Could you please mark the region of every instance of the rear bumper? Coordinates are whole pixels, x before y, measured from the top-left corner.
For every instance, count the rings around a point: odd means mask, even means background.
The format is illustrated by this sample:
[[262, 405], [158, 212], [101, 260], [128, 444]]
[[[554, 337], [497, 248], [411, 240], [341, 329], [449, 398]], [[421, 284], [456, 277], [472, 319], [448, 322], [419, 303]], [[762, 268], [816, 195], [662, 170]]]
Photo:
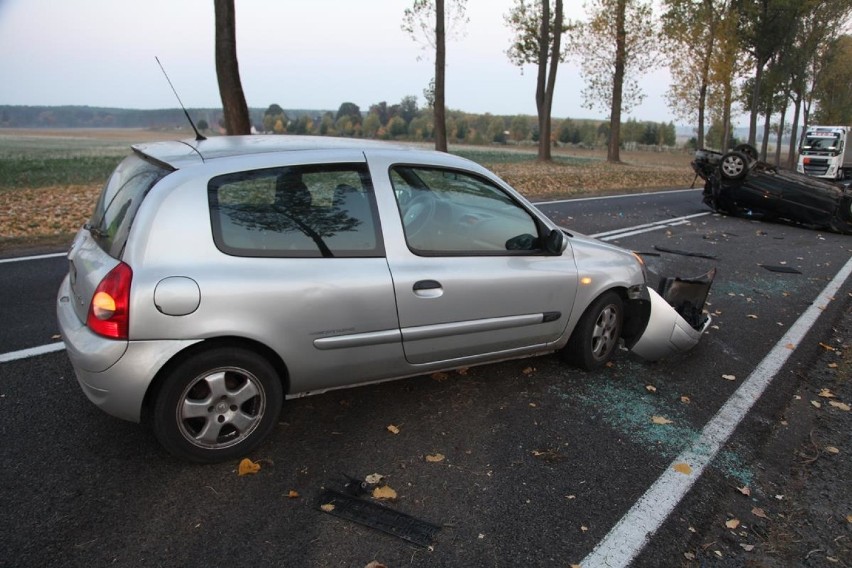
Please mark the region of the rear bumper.
[[142, 405], [149, 386], [160, 369], [177, 353], [198, 341], [118, 341], [105, 338], [91, 332], [78, 318], [71, 305], [67, 276], [60, 288], [57, 300], [57, 317], [61, 334], [80, 387], [89, 400], [105, 412], [122, 419], [136, 422], [140, 422]]

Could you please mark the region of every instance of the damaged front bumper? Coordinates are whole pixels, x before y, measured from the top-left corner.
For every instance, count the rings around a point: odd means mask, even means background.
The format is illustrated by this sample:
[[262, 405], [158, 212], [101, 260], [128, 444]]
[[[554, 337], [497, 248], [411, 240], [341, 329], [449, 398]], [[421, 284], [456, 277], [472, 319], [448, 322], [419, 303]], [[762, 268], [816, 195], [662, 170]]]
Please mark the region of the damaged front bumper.
[[704, 312], [705, 303], [716, 272], [715, 268], [704, 275], [693, 279], [671, 278], [663, 278], [658, 291], [649, 288], [649, 312], [644, 330], [629, 347], [630, 351], [647, 360], [654, 361], [688, 351], [696, 345], [712, 321], [710, 315]]

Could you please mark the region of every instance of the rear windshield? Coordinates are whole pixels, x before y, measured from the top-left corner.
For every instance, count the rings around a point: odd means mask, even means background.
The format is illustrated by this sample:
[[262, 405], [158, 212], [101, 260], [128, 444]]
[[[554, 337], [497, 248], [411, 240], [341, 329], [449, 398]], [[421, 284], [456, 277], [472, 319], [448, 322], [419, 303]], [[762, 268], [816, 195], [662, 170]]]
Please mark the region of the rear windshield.
[[147, 193], [155, 183], [170, 173], [169, 169], [150, 163], [135, 155], [130, 155], [121, 162], [111, 176], [101, 193], [90, 221], [86, 226], [103, 250], [115, 258], [119, 258], [123, 249], [131, 226], [139, 206]]

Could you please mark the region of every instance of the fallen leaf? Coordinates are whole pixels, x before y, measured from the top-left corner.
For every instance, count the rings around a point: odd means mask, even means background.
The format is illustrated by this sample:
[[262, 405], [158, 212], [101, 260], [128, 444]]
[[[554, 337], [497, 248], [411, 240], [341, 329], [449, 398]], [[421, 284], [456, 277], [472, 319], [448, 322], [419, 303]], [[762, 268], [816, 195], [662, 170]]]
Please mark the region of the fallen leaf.
[[395, 425], [391, 424], [387, 426], [387, 430], [391, 433], [396, 435], [400, 433], [400, 429]]
[[750, 544], [748, 544], [740, 543], [740, 545], [746, 552], [750, 552], [754, 550], [755, 546]]
[[693, 533], [697, 533], [697, 529], [691, 526], [689, 526], [688, 529], [689, 532]]
[[821, 342], [818, 344], [824, 349], [830, 351], [835, 351], [835, 348], [831, 346]]
[[434, 463], [443, 461], [446, 457], [442, 454], [438, 453], [437, 454], [431, 455], [426, 455], [425, 457], [425, 461]]
[[462, 375], [464, 375], [463, 376], [468, 374], [468, 368], [464, 367], [465, 368], [460, 368], [456, 370], [457, 374]]
[[850, 514], [846, 516], [846, 519], [848, 523], [852, 523], [852, 514]]
[[821, 408], [821, 403], [815, 400], [813, 400], [812, 402], [811, 400], [811, 405], [815, 407], [816, 408]]
[[524, 369], [523, 368], [522, 373], [525, 375], [529, 375], [535, 371], [535, 368], [531, 367], [528, 367]]
[[758, 316], [754, 314], [748, 314], [746, 317], [750, 319], [758, 319]]
[[838, 364], [836, 363], [830, 363], [826, 366], [829, 368], [834, 369], [838, 368]]
[[740, 526], [740, 522], [739, 520], [734, 518], [727, 521], [726, 520], [725, 526], [729, 529], [735, 529]]
[[446, 373], [442, 372], [432, 373], [431, 378], [436, 381], [441, 382], [442, 382], [448, 379], [449, 375]]
[[580, 529], [583, 532], [587, 532], [589, 530], [587, 526], [581, 526]]
[[769, 518], [763, 509], [758, 507], [754, 507], [751, 512], [756, 516], [760, 518], [767, 519]]
[[832, 446], [827, 446], [824, 448], [826, 452], [833, 454], [839, 454], [840, 450], [836, 447]]
[[850, 410], [850, 406], [848, 404], [837, 401], [829, 401], [829, 405], [844, 411], [848, 411]]
[[372, 497], [379, 500], [394, 500], [397, 498], [397, 494], [395, 490], [388, 486], [380, 486], [382, 487], [377, 487], [373, 490]]
[[240, 461], [238, 468], [238, 475], [241, 476], [252, 474], [256, 474], [261, 468], [260, 464], [252, 461], [247, 458], [245, 458]]
[[571, 500], [576, 499], [576, 496], [574, 495], [569, 495], [565, 497], [567, 498], [565, 499]]
[[691, 561], [695, 560], [696, 557], [694, 553], [688, 552], [686, 552], [683, 554], [686, 559]]
[[723, 556], [722, 552], [718, 550], [715, 550], [714, 553], [717, 557], [722, 558]]
[[377, 561], [371, 561], [370, 563], [365, 566], [365, 568], [387, 568], [387, 566]]
[[688, 396], [681, 396], [680, 399], [682, 403], [686, 404], [690, 404], [691, 400]]
[[746, 496], [750, 496], [751, 492], [749, 487], [745, 486], [736, 489], [742, 494]]
[[674, 465], [673, 469], [679, 473], [685, 474], [687, 475], [692, 473], [692, 468], [688, 464], [684, 463], [679, 463]]
[[376, 473], [366, 475], [365, 480], [368, 484], [374, 485], [380, 483], [384, 477], [382, 474]]
[[733, 381], [736, 380], [736, 376], [734, 375], [724, 374], [723, 373], [722, 378], [729, 381]]
[[322, 511], [326, 512], [330, 512], [334, 510], [335, 509], [335, 505], [331, 503], [326, 503], [328, 504], [324, 504], [320, 507]]
[[652, 393], [657, 391], [656, 387], [652, 385], [646, 385], [646, 387], [645, 387], [647, 391], [652, 392]]
[[531, 403], [530, 401], [529, 406], [534, 408], [537, 407], [536, 403], [532, 402]]
[[824, 388], [819, 392], [818, 396], [825, 398], [836, 398], [836, 397], [829, 389], [825, 388]]
[[287, 497], [291, 499], [294, 499], [300, 497], [300, 495], [297, 491], [293, 490], [290, 490], [288, 493]]
[[483, 539], [485, 538], [485, 534], [481, 533], [478, 534], [478, 539]]
[[789, 350], [793, 350], [796, 348], [795, 344], [791, 343], [789, 343], [784, 346]]
[[660, 416], [654, 416], [651, 418], [651, 422], [655, 424], [662, 425], [672, 424], [673, 422], [664, 417]]

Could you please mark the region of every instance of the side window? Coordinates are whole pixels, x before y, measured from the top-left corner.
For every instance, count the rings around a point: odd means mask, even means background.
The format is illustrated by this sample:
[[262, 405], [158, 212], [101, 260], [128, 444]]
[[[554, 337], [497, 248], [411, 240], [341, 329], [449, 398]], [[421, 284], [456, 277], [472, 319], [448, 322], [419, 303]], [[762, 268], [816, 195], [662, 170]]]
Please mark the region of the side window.
[[207, 187], [214, 241], [219, 249], [228, 254], [240, 256], [311, 257], [371, 257], [384, 255], [379, 234], [374, 195], [366, 167], [362, 164], [335, 164], [329, 165], [277, 168], [235, 173], [212, 178]]
[[413, 252], [423, 255], [500, 255], [537, 252], [541, 246], [536, 222], [529, 213], [490, 181], [464, 172], [434, 168], [411, 166], [396, 166], [391, 169], [390, 176], [397, 201], [408, 246]]

